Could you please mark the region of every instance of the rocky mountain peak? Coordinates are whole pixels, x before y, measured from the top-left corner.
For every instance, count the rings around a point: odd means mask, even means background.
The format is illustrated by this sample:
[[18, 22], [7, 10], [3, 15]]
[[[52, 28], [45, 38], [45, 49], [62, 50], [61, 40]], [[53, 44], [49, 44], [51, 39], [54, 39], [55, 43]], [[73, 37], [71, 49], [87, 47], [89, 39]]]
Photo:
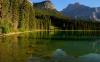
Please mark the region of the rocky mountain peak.
[[67, 8], [64, 9], [70, 8], [68, 9], [80, 9], [89, 8], [89, 7], [81, 4], [77, 2], [73, 4], [69, 4], [67, 7]]
[[33, 3], [33, 6], [40, 9], [48, 9], [55, 10], [55, 6], [53, 4], [50, 0], [46, 0], [41, 2], [35, 3]]
[[77, 6], [75, 7], [80, 6], [80, 3], [77, 2], [73, 4], [73, 6]]
[[68, 17], [75, 18], [88, 19], [92, 19], [99, 20], [100, 18], [100, 8], [98, 7], [91, 7], [84, 5], [83, 5], [79, 3], [73, 3], [75, 4], [70, 4], [65, 8], [61, 11], [63, 15], [70, 16]]

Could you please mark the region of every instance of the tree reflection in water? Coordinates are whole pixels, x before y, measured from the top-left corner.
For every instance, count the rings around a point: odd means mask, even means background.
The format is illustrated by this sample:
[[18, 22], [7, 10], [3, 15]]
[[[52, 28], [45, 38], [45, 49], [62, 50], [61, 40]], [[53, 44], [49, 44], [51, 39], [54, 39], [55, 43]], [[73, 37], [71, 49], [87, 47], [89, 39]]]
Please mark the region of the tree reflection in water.
[[[17, 35], [6, 36], [0, 37], [0, 62], [26, 62], [26, 61], [30, 62], [34, 61], [33, 62], [37, 61], [35, 62], [53, 62], [57, 61], [66, 62], [75, 62], [80, 61], [82, 62], [83, 60], [85, 61], [87, 60], [86, 57], [87, 58], [90, 57], [89, 59], [88, 60], [90, 61], [92, 62], [93, 61], [95, 60], [99, 61], [100, 48], [99, 44], [100, 44], [99, 42], [100, 38], [100, 34], [99, 34], [100, 32], [63, 32], [65, 31], [61, 32], [61, 31], [59, 32], [56, 31], [52, 32], [38, 32], [28, 33]], [[90, 59], [91, 59], [91, 57], [90, 56], [93, 56], [94, 60], [92, 59], [92, 61]], [[89, 55], [88, 57], [87, 56], [86, 54], [90, 54]], [[84, 58], [84, 55], [86, 55], [85, 58]], [[93, 53], [92, 55], [89, 53]], [[95, 55], [96, 52], [96, 57]], [[63, 58], [61, 59], [58, 58]]]

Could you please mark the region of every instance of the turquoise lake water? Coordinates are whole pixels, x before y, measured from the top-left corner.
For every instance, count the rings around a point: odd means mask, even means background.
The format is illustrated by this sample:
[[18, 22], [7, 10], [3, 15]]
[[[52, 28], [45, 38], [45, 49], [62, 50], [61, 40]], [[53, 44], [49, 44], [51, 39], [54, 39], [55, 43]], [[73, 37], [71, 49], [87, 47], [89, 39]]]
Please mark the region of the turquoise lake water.
[[89, 32], [76, 31], [72, 32], [74, 31], [51, 31], [51, 32], [44, 31], [42, 32], [33, 32], [29, 33], [6, 36], [0, 37], [0, 62], [100, 62], [100, 32], [95, 32], [89, 31], [91, 32], [87, 31]]

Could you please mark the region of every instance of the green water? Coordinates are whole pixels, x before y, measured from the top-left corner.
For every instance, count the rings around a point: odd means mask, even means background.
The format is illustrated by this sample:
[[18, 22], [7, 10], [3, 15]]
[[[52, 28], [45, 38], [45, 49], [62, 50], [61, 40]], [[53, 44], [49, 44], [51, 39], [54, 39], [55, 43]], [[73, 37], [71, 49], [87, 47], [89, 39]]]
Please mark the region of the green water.
[[[69, 59], [62, 59], [67, 61], [61, 61], [64, 62], [91, 62], [92, 58], [90, 57], [95, 58], [97, 58], [93, 60], [96, 60], [96, 62], [100, 62], [100, 60], [97, 60], [100, 59], [100, 32], [76, 32], [78, 31], [72, 32], [66, 32], [62, 31], [64, 32], [58, 31], [59, 32], [55, 31], [57, 32], [38, 32], [28, 33], [17, 35], [6, 36], [0, 37], [0, 62], [60, 62], [58, 61], [54, 61], [59, 59], [53, 59], [54, 53], [57, 49], [61, 49], [65, 52], [67, 56], [66, 58], [71, 58]], [[91, 59], [88, 59], [89, 58]]]

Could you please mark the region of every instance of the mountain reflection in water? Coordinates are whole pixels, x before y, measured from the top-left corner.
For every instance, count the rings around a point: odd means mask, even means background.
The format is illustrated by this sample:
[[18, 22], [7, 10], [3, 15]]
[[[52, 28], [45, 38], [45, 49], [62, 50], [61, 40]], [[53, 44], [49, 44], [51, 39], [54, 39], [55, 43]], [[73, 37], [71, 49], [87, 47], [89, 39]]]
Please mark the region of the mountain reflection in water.
[[[62, 31], [64, 32], [59, 31], [49, 32], [45, 31], [47, 32], [38, 32], [28, 33], [17, 35], [6, 36], [0, 37], [0, 62], [9, 62], [7, 61], [12, 62], [60, 62], [58, 61], [63, 62], [85, 62], [83, 61], [87, 62], [91, 61], [91, 62], [97, 60], [95, 61], [99, 61], [100, 47], [100, 32], [76, 32], [78, 31], [72, 32], [66, 32]], [[91, 58], [90, 56], [92, 56], [92, 60]], [[92, 53], [94, 54], [89, 54]], [[63, 59], [58, 59], [61, 58]], [[94, 60], [93, 59], [94, 57]]]

